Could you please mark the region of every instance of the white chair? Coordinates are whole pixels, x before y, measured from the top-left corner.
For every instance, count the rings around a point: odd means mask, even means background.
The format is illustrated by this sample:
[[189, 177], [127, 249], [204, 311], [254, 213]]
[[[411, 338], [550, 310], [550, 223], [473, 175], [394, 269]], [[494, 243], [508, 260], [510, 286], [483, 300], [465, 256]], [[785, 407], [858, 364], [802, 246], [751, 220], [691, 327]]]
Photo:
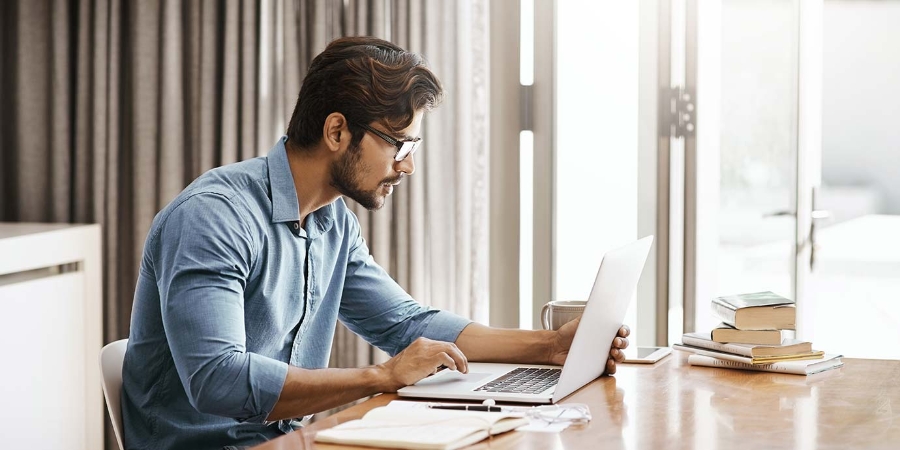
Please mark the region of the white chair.
[[123, 339], [108, 344], [101, 349], [100, 354], [100, 362], [102, 377], [102, 387], [117, 443], [120, 450], [124, 450], [122, 434], [123, 430], [120, 400], [122, 388], [122, 372], [124, 357], [126, 350], [128, 339]]

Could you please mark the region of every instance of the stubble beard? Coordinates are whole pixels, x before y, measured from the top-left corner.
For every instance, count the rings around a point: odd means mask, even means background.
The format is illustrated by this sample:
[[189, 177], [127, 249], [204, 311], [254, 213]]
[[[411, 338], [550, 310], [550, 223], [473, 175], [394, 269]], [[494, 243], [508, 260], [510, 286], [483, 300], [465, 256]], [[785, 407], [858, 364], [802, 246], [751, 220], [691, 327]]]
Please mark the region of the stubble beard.
[[385, 179], [373, 190], [366, 190], [360, 186], [361, 175], [370, 173], [371, 169], [361, 161], [361, 149], [357, 146], [349, 148], [339, 160], [331, 165], [331, 185], [337, 189], [341, 194], [352, 199], [368, 210], [372, 211], [380, 209], [385, 205], [385, 195], [380, 195], [379, 191], [385, 183], [390, 183], [394, 180]]

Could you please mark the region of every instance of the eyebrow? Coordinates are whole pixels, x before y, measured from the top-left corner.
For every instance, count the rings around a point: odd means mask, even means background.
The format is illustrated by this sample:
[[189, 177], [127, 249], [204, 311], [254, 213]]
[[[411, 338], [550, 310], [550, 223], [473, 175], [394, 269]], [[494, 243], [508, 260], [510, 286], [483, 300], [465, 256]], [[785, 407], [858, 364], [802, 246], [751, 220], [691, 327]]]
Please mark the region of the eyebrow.
[[382, 130], [372, 127], [376, 130], [398, 141], [414, 141], [419, 139], [406, 134], [396, 134], [392, 133], [387, 130]]
[[420, 137], [413, 137], [409, 135], [405, 134], [393, 134], [386, 130], [381, 130], [376, 128], [376, 130], [399, 141], [413, 141], [420, 140]]

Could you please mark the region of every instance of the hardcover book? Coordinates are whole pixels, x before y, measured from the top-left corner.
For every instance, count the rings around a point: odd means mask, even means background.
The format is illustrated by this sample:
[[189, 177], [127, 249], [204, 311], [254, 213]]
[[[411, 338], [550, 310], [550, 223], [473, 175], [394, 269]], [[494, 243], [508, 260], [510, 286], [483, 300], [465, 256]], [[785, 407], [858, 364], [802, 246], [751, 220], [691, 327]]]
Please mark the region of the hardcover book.
[[711, 330], [710, 336], [712, 341], [723, 343], [741, 343], [767, 345], [779, 345], [786, 337], [786, 330], [740, 330], [730, 326], [723, 322]]
[[771, 330], [794, 329], [796, 313], [794, 301], [783, 297], [769, 291], [718, 297], [712, 301], [712, 310], [715, 315], [727, 324], [742, 330]]
[[814, 350], [810, 352], [779, 356], [746, 356], [699, 347], [681, 344], [675, 344], [671, 347], [675, 349], [701, 355], [748, 364], [757, 365], [767, 364], [784, 361], [820, 359], [824, 356], [824, 352]]
[[777, 345], [768, 345], [737, 343], [721, 343], [712, 341], [707, 333], [685, 333], [682, 338], [682, 343], [686, 345], [752, 357], [762, 357], [785, 356], [801, 354], [806, 354], [812, 352], [812, 347], [810, 342], [788, 339]]

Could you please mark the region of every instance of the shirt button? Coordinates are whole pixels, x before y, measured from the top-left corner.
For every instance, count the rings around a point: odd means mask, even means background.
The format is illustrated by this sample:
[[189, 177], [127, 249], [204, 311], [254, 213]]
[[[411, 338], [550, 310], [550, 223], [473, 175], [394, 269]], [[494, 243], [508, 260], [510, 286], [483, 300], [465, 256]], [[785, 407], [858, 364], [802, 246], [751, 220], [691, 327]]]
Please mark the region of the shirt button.
[[296, 230], [299, 229], [299, 224], [298, 222], [294, 222], [293, 224], [293, 228]]

